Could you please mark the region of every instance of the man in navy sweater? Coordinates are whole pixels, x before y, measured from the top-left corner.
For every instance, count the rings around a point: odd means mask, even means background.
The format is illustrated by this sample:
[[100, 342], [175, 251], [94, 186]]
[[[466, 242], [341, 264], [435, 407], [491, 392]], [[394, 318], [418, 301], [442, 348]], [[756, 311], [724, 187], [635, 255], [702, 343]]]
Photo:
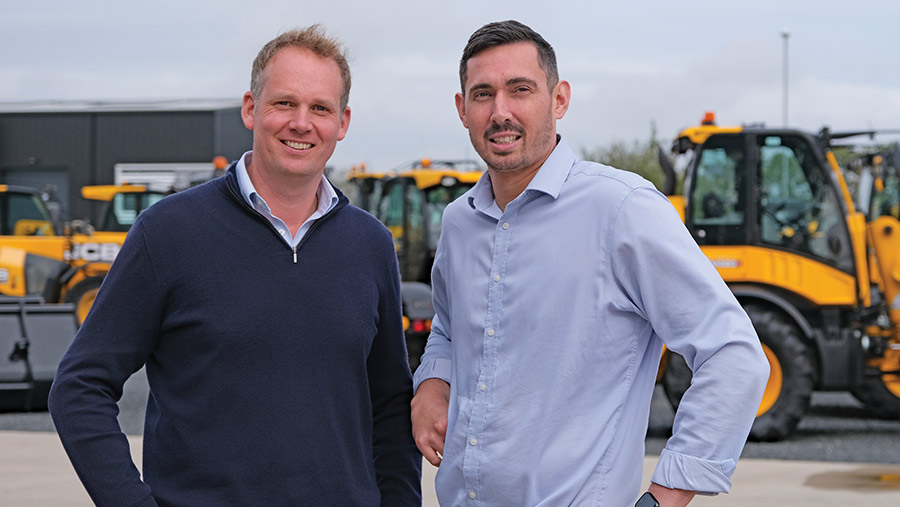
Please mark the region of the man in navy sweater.
[[[253, 149], [228, 169], [226, 176], [162, 200], [139, 216], [103, 285], [92, 310], [59, 367], [50, 398], [50, 408], [61, 439], [75, 469], [94, 502], [99, 506], [420, 505], [421, 457], [411, 437], [409, 405], [413, 391], [402, 332], [399, 274], [390, 233], [371, 216], [354, 207], [323, 175], [325, 165], [349, 126], [350, 69], [339, 45], [317, 26], [285, 33], [269, 42], [254, 60], [250, 90], [243, 97], [242, 120], [253, 133]], [[117, 402], [128, 377], [145, 365], [150, 388], [144, 433], [143, 478], [131, 460], [128, 443], [117, 422]]]

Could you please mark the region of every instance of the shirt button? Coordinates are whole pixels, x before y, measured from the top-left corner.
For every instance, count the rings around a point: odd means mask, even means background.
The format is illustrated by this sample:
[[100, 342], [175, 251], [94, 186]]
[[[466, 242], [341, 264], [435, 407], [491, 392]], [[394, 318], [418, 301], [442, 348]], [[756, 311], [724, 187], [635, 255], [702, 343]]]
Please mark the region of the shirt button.
[[473, 446], [477, 445], [477, 441], [478, 442], [476, 438], [472, 438], [470, 441], [470, 444]]
[[510, 228], [510, 224], [507, 222], [506, 222], [502, 224], [502, 228], [505, 230]]
[[493, 279], [495, 282], [499, 282], [501, 280], [501, 276], [499, 274], [495, 274], [497, 275], [494, 275]]
[[471, 499], [475, 499], [476, 497], [476, 492], [474, 491], [470, 491], [468, 494], [469, 498]]
[[285, 234], [285, 230], [284, 229], [280, 229], [278, 230], [279, 234], [283, 235]]
[[485, 391], [487, 387], [486, 384], [481, 384], [479, 387], [481, 391]]
[[494, 329], [489, 329], [487, 333], [489, 337], [490, 336], [494, 336], [495, 332]]

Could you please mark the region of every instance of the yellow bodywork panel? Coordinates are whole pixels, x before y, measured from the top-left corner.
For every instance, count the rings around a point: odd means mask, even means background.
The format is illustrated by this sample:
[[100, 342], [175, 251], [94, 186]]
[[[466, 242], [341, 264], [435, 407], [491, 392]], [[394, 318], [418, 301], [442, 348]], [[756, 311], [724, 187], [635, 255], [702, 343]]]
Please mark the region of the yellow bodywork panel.
[[847, 223], [849, 230], [853, 253], [857, 271], [857, 279], [861, 282], [858, 284], [859, 294], [859, 300], [862, 305], [867, 307], [871, 305], [871, 287], [868, 282], [870, 278], [867, 259], [867, 226], [865, 217], [862, 213], [856, 212], [852, 212], [847, 217]]
[[22, 250], [25, 252], [63, 261], [69, 246], [68, 240], [64, 237], [60, 236], [2, 236], [2, 242], [3, 246]]
[[765, 284], [777, 286], [808, 299], [817, 305], [834, 305], [857, 306], [857, 281], [852, 275], [817, 261], [795, 254], [768, 248], [744, 246], [702, 246], [701, 248], [727, 283], [744, 282]]
[[685, 220], [685, 211], [686, 203], [685, 199], [683, 195], [671, 195], [667, 196], [672, 204], [677, 210], [683, 223]]
[[688, 138], [694, 145], [699, 145], [706, 141], [712, 134], [735, 133], [743, 132], [743, 127], [738, 126], [728, 127], [722, 127], [715, 125], [701, 125], [699, 126], [686, 128], [679, 133], [678, 138]]
[[872, 252], [876, 262], [873, 266], [873, 277], [879, 285], [890, 308], [891, 320], [895, 322], [900, 322], [900, 273], [900, 220], [890, 216], [881, 216], [868, 225]]
[[13, 235], [18, 236], [55, 236], [51, 222], [45, 220], [27, 219], [21, 219], [15, 222], [13, 230]]
[[830, 150], [825, 153], [827, 162], [839, 185], [842, 197], [848, 210], [855, 211], [854, 203], [848, 186], [834, 154]]
[[394, 177], [409, 177], [414, 179], [418, 188], [425, 189], [440, 185], [443, 179], [448, 177], [453, 178], [462, 183], [475, 184], [483, 173], [479, 171], [457, 171], [445, 169], [421, 169], [412, 169], [399, 172], [379, 173], [354, 172], [349, 175], [347, 179], [382, 179]]
[[392, 236], [394, 244], [395, 250], [399, 252], [401, 248], [401, 243], [404, 233], [404, 227], [401, 225], [397, 225], [393, 226], [389, 226], [387, 227]]
[[0, 294], [20, 297], [26, 295], [26, 287], [24, 275], [24, 269], [26, 252], [20, 249], [0, 246]]
[[76, 234], [71, 237], [72, 248], [66, 255], [64, 260], [75, 266], [98, 263], [105, 267], [100, 270], [104, 272], [108, 270], [108, 264], [112, 263], [123, 243], [127, 233], [97, 231], [90, 235]]
[[404, 175], [414, 177], [416, 184], [419, 189], [424, 189], [439, 185], [445, 177], [450, 177], [455, 179], [462, 183], [476, 183], [483, 173], [479, 172], [467, 172], [440, 170], [419, 169]]
[[94, 185], [92, 186], [84, 186], [81, 190], [82, 195], [85, 199], [103, 201], [111, 201], [116, 194], [121, 193], [140, 193], [148, 191], [145, 185]]

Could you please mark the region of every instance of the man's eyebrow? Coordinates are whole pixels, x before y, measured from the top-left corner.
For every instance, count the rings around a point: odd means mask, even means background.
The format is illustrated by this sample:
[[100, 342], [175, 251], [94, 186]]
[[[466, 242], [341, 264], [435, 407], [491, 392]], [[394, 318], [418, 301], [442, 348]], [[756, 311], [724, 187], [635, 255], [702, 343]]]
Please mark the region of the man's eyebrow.
[[469, 93], [480, 90], [489, 90], [494, 88], [489, 84], [487, 83], [480, 83], [475, 85], [474, 85], [468, 89]]
[[[510, 78], [506, 83], [507, 86], [512, 86], [520, 84], [525, 84], [537, 87], [537, 82], [532, 79], [525, 77]], [[468, 93], [484, 90], [489, 90], [493, 89], [493, 86], [487, 83], [480, 83], [475, 85], [474, 85], [468, 89]]]
[[537, 82], [532, 79], [524, 77], [519, 77], [517, 78], [513, 78], [507, 81], [507, 86], [510, 86], [520, 84], [526, 84], [537, 87]]

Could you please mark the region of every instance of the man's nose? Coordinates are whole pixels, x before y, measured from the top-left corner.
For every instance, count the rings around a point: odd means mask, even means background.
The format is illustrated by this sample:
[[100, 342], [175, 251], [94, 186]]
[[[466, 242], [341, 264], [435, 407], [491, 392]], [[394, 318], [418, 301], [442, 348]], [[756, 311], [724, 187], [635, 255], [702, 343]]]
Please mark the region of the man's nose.
[[492, 105], [492, 111], [491, 118], [492, 122], [501, 125], [512, 119], [510, 98], [505, 93], [499, 93], [495, 95]]

